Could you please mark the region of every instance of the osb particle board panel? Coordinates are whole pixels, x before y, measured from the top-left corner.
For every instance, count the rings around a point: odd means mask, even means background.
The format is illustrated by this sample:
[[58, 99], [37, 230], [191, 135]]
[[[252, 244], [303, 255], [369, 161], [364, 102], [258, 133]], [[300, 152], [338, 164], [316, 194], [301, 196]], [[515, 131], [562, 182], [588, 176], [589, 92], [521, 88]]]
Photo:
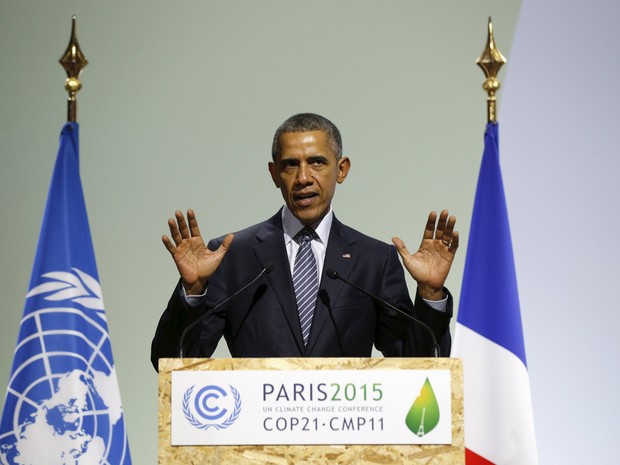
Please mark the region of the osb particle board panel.
[[[274, 358], [264, 359], [254, 358], [250, 359], [161, 359], [159, 363], [159, 428], [159, 465], [241, 465], [245, 464], [302, 465], [313, 464], [324, 465], [376, 465], [385, 464], [464, 465], [462, 360], [449, 358]], [[447, 369], [451, 370], [453, 426], [453, 445], [390, 445], [380, 446], [374, 445], [252, 446], [170, 446], [171, 419], [170, 414], [171, 372], [182, 370], [287, 370], [302, 369], [306, 370], [337, 369]]]

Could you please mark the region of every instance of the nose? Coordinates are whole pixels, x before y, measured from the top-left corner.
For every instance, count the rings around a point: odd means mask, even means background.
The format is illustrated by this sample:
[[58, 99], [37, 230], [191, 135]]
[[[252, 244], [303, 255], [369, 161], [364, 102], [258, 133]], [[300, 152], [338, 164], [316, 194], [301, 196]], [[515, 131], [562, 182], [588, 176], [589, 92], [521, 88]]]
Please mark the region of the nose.
[[301, 163], [298, 168], [296, 178], [296, 183], [299, 185], [307, 185], [312, 183], [312, 178], [310, 172], [309, 166], [305, 163]]

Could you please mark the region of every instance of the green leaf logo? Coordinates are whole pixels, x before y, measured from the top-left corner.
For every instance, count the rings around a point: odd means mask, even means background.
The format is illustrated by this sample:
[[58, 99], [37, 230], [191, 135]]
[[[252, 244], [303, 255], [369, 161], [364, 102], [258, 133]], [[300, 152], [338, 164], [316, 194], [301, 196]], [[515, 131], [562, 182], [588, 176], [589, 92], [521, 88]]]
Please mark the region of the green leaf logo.
[[406, 417], [405, 422], [410, 431], [421, 437], [433, 430], [439, 422], [440, 414], [438, 402], [428, 378], [427, 378], [418, 396], [411, 407]]

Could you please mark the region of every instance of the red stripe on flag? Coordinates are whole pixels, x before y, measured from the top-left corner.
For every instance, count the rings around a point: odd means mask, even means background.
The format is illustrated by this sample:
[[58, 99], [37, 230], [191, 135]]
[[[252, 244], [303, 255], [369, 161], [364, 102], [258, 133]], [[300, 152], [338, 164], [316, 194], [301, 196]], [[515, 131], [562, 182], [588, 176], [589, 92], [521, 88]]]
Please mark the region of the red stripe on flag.
[[470, 449], [465, 448], [465, 457], [466, 465], [495, 465], [491, 462], [470, 450]]

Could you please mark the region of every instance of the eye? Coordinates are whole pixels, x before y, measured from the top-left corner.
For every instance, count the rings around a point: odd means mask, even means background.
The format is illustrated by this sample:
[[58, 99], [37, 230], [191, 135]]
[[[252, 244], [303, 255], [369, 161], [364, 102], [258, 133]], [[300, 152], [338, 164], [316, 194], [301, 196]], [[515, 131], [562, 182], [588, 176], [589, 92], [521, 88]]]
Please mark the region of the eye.
[[317, 166], [322, 165], [326, 165], [327, 163], [327, 159], [323, 157], [313, 157], [307, 161], [311, 165]]
[[284, 160], [283, 160], [279, 163], [279, 167], [281, 171], [291, 171], [295, 169], [298, 165], [298, 160], [286, 159]]

